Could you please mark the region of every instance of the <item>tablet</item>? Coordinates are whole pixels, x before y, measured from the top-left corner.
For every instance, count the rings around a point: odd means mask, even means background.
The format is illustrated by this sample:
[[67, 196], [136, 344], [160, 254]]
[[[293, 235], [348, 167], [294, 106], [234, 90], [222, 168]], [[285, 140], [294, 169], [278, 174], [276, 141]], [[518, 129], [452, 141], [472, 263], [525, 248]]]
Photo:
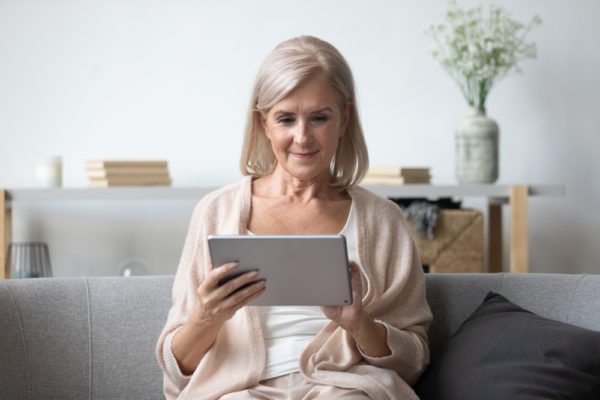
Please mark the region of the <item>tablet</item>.
[[215, 268], [225, 263], [238, 262], [239, 266], [233, 274], [223, 280], [225, 281], [247, 271], [259, 270], [258, 280], [266, 279], [266, 289], [262, 295], [248, 303], [248, 305], [265, 306], [302, 305], [308, 306], [329, 305], [352, 305], [351, 275], [349, 268], [345, 236], [341, 235], [235, 235], [218, 236], [212, 235], [207, 238], [212, 263]]

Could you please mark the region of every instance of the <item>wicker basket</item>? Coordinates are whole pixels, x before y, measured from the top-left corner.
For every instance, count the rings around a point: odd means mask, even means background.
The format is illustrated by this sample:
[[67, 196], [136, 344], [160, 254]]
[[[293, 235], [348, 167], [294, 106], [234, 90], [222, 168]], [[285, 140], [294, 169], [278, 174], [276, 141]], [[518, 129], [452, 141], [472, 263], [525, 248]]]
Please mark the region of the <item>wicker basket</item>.
[[481, 212], [475, 210], [461, 209], [459, 210], [440, 210], [438, 214], [438, 221], [434, 233], [434, 239], [429, 239], [417, 233], [414, 221], [409, 221], [410, 230], [419, 251], [422, 263], [431, 273], [450, 272], [483, 272], [484, 259], [483, 254], [483, 217]]

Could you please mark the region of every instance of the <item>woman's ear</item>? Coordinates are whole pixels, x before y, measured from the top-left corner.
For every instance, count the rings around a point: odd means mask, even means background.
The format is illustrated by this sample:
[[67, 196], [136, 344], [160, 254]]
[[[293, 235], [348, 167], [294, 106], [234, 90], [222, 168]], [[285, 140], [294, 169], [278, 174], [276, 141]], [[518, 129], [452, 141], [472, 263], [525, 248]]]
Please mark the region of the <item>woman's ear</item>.
[[257, 111], [258, 118], [263, 129], [266, 129], [266, 116], [262, 111], [258, 111], [257, 109], [256, 113]]
[[266, 137], [270, 140], [270, 139], [267, 127], [267, 115], [262, 111], [258, 111], [257, 109], [256, 114], [257, 112], [257, 117], [262, 128], [264, 132]]

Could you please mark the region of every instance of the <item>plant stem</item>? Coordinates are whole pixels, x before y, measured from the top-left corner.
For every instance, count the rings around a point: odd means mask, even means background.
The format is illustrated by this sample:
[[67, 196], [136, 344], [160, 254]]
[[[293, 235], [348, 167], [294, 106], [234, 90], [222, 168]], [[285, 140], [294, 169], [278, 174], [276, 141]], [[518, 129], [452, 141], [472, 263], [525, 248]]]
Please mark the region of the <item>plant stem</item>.
[[478, 81], [478, 89], [479, 99], [478, 108], [480, 109], [484, 109], [485, 107], [485, 102], [487, 95], [488, 91], [486, 83], [487, 83], [485, 79]]

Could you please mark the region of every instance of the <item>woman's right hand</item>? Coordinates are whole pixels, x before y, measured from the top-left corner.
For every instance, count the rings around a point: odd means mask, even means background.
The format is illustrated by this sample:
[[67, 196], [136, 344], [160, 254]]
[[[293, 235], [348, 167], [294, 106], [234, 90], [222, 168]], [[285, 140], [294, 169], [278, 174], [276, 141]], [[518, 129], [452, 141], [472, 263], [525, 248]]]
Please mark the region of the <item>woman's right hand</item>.
[[[198, 323], [223, 323], [233, 317], [236, 312], [250, 301], [264, 293], [265, 287], [265, 281], [263, 280], [250, 284], [251, 282], [255, 281], [258, 275], [258, 271], [250, 271], [219, 285], [221, 279], [234, 272], [238, 265], [237, 263], [227, 263], [211, 270], [201, 284], [197, 289], [198, 303], [194, 313], [194, 317]], [[249, 284], [246, 288], [240, 289], [243, 286]]]
[[237, 263], [223, 265], [211, 270], [197, 289], [198, 304], [194, 309], [187, 322], [175, 335], [172, 340], [171, 349], [183, 374], [190, 375], [194, 372], [201, 360], [214, 343], [225, 322], [232, 317], [241, 308], [253, 299], [261, 295], [265, 289], [264, 281], [256, 282], [236, 292], [239, 288], [256, 280], [257, 274], [253, 272], [247, 272], [219, 286], [220, 280], [236, 270]]

